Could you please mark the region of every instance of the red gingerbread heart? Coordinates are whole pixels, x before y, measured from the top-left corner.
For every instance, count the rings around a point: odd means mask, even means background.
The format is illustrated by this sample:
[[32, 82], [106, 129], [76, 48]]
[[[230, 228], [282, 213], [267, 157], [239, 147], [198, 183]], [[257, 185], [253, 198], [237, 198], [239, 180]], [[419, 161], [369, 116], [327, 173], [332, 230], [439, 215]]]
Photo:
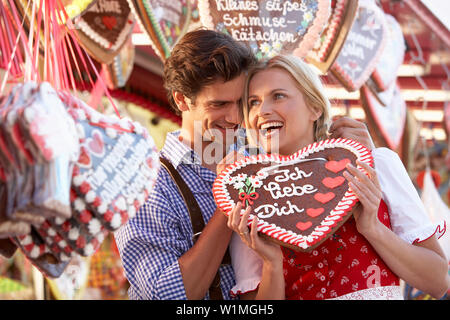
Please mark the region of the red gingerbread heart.
[[237, 203], [241, 202], [246, 206], [252, 206], [252, 214], [249, 219], [249, 227], [255, 216], [258, 217], [258, 230], [262, 235], [279, 244], [299, 251], [309, 251], [316, 247], [334, 233], [351, 215], [351, 211], [357, 200], [356, 195], [349, 189], [347, 180], [343, 176], [345, 165], [351, 163], [356, 166], [357, 159], [372, 166], [373, 159], [369, 150], [357, 142], [346, 139], [332, 139], [315, 143], [300, 150], [291, 156], [269, 155], [261, 155], [246, 157], [227, 167], [216, 179], [213, 186], [213, 193], [218, 206], [227, 216]]
[[114, 28], [117, 24], [117, 18], [114, 16], [103, 16], [102, 19], [102, 21], [105, 27], [110, 30], [114, 29]]
[[312, 226], [312, 223], [309, 221], [308, 221], [304, 223], [302, 222], [298, 222], [296, 225], [296, 226], [299, 230], [304, 231], [308, 229]]
[[322, 214], [324, 212], [324, 208], [308, 208], [306, 211], [307, 215], [313, 218], [318, 216]]
[[350, 163], [349, 159], [343, 159], [339, 161], [333, 161], [335, 160], [329, 161], [325, 164], [325, 166], [326, 168], [331, 171], [335, 173], [340, 172], [338, 171], [344, 170], [347, 164]]
[[335, 194], [333, 192], [330, 192], [326, 193], [317, 193], [314, 195], [314, 199], [324, 204], [328, 202], [334, 198], [335, 198]]
[[340, 176], [334, 178], [328, 177], [324, 178], [322, 181], [323, 184], [327, 187], [331, 189], [332, 189], [341, 185], [345, 182], [345, 178]]
[[92, 133], [92, 138], [88, 138], [87, 140], [87, 144], [89, 148], [90, 151], [95, 155], [101, 158], [104, 154], [104, 144], [103, 140], [102, 135], [99, 130], [94, 130]]

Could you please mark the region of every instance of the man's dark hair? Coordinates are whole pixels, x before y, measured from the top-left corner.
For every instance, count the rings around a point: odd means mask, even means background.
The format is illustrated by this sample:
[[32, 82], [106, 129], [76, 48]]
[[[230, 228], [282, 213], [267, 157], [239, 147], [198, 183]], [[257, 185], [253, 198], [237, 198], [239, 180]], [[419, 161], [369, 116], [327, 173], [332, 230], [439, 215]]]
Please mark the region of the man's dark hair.
[[167, 91], [169, 101], [171, 105], [179, 115], [179, 111], [172, 96], [172, 91], [177, 91], [183, 94], [195, 103], [195, 98], [197, 94], [203, 87], [212, 83], [220, 79], [226, 82], [233, 79], [238, 76], [257, 61], [250, 49], [236, 41], [231, 36], [215, 31], [203, 29], [188, 32], [176, 45], [164, 65], [164, 86]]

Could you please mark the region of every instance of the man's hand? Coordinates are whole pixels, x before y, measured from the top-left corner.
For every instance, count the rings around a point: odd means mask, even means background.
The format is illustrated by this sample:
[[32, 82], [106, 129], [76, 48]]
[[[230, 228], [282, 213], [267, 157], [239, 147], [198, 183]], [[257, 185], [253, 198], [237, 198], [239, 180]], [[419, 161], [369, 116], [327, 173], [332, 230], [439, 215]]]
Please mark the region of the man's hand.
[[329, 138], [340, 138], [351, 139], [357, 141], [371, 150], [375, 149], [375, 146], [366, 126], [363, 122], [347, 117], [341, 117], [333, 122], [329, 130], [331, 134]]
[[241, 154], [236, 151], [231, 151], [217, 164], [216, 169], [216, 174], [219, 175], [228, 165], [232, 164], [236, 161], [242, 159], [240, 158], [244, 158], [244, 155]]

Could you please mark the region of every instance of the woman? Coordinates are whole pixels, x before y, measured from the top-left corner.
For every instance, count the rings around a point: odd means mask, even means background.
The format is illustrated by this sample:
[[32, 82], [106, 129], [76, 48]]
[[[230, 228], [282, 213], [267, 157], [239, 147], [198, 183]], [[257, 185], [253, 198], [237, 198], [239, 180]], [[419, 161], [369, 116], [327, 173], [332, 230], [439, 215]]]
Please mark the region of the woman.
[[[357, 163], [368, 172], [369, 178], [350, 164], [344, 175], [362, 204], [349, 220], [331, 237], [310, 253], [297, 252], [274, 244], [257, 236], [257, 216], [253, 220], [250, 230], [247, 225], [252, 209], [247, 207], [244, 214], [240, 215], [242, 204], [238, 204], [229, 215], [228, 226], [234, 230], [231, 246], [231, 251], [237, 284], [231, 291], [242, 299], [402, 299], [399, 283], [399, 277], [413, 286], [438, 298], [445, 293], [449, 284], [447, 259], [437, 241], [436, 228], [430, 224], [420, 200], [397, 155], [385, 147], [373, 150], [376, 171], [363, 163]], [[277, 56], [249, 71], [245, 88], [243, 113], [246, 128], [251, 142], [263, 148], [265, 152], [289, 155], [315, 141], [326, 139], [330, 113], [330, 105], [319, 78], [307, 64], [293, 56]]]

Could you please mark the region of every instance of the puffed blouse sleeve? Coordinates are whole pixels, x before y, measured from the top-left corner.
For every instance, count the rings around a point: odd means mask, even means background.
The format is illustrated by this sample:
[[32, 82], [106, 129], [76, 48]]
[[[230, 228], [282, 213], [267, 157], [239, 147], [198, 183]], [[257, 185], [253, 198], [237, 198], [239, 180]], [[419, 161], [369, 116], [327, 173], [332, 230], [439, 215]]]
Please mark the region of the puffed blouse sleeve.
[[437, 224], [433, 224], [425, 209], [424, 205], [407, 172], [397, 153], [387, 148], [377, 148], [372, 151], [375, 164], [375, 168], [382, 190], [383, 198], [389, 209], [392, 231], [401, 238], [411, 244], [421, 242], [431, 237], [437, 233], [438, 239], [445, 232], [445, 228]]
[[233, 232], [230, 244], [230, 253], [232, 264], [235, 274], [236, 282], [235, 286], [231, 288], [230, 296], [235, 297], [241, 294], [253, 291], [257, 289], [261, 280], [263, 263], [262, 260], [255, 251], [247, 246], [241, 239], [237, 233]]

